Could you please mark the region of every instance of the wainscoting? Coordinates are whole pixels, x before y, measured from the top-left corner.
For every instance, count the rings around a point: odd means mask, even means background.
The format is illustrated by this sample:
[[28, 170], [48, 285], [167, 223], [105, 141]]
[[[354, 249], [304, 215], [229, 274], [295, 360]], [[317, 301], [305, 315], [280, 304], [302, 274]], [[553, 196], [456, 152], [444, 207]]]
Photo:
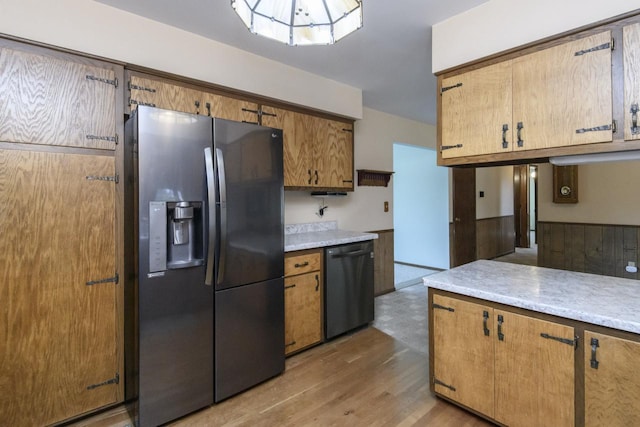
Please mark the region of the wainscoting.
[[374, 239], [374, 292], [375, 296], [381, 295], [395, 290], [394, 285], [394, 229], [387, 230], [371, 231], [378, 234], [378, 239]]
[[515, 252], [515, 238], [514, 215], [506, 216], [496, 217], [476, 220], [476, 237], [477, 259], [492, 259], [496, 257]]
[[640, 274], [626, 272], [625, 268], [629, 262], [634, 262], [637, 267], [639, 260], [640, 226], [633, 226], [547, 222], [538, 222], [538, 261], [540, 266], [589, 273], [633, 279], [640, 279]]

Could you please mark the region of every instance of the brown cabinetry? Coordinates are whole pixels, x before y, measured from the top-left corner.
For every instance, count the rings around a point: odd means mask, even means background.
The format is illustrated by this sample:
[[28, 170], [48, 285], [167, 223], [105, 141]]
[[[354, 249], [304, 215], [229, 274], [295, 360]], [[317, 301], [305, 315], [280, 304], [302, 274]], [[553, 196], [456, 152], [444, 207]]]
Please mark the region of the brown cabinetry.
[[588, 144], [613, 141], [612, 78], [611, 70], [612, 62], [611, 48], [613, 44], [610, 30], [600, 33], [442, 79], [441, 84], [441, 155], [443, 159]]
[[262, 125], [282, 129], [284, 140], [284, 180], [286, 189], [299, 190], [309, 189], [318, 190], [322, 189], [331, 190], [353, 190], [353, 128], [352, 124], [262, 105], [261, 112]]
[[285, 278], [284, 282], [285, 306], [285, 354], [290, 354], [321, 342], [323, 338], [323, 321], [322, 311], [323, 280], [322, 271], [323, 261], [322, 250], [312, 250], [285, 254]]
[[118, 89], [118, 81], [113, 67], [102, 67], [87, 59], [75, 57], [69, 61], [64, 55], [50, 53], [46, 50], [33, 47], [18, 48], [12, 42], [0, 40], [0, 118], [0, 141], [6, 142], [115, 150], [118, 139], [116, 128], [116, 98]]
[[3, 94], [0, 104], [0, 205], [0, 324], [0, 412], [3, 425], [50, 425], [123, 401], [122, 286], [118, 286], [119, 278], [127, 278], [122, 257], [122, 193], [118, 173], [123, 144], [118, 144], [118, 134], [122, 132], [122, 67], [93, 59], [5, 40], [0, 40], [0, 89]]
[[640, 33], [640, 22], [623, 27], [623, 31], [624, 93], [624, 140], [640, 140]]
[[139, 105], [147, 105], [164, 109], [204, 115], [235, 121], [258, 122], [257, 104], [209, 92], [199, 89], [185, 86], [178, 83], [151, 77], [130, 73], [129, 78], [129, 91], [128, 104], [133, 111]]
[[394, 230], [380, 230], [371, 232], [378, 234], [378, 239], [373, 239], [374, 249], [374, 295], [377, 296], [391, 292], [395, 290], [394, 271]]
[[575, 417], [574, 395], [575, 373], [575, 339], [572, 327], [519, 314], [482, 304], [434, 293], [431, 304], [433, 388], [435, 392], [505, 425], [532, 426], [573, 426]]
[[585, 353], [584, 357], [585, 375], [585, 427], [606, 426], [616, 427], [640, 425], [640, 402], [638, 398], [640, 394], [640, 343], [586, 330], [585, 335]]

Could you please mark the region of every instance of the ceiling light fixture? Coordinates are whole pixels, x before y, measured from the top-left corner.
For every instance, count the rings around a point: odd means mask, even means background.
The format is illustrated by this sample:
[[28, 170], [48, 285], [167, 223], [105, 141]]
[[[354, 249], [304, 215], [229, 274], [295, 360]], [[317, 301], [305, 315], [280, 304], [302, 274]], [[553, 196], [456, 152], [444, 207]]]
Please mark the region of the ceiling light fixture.
[[276, 40], [292, 46], [301, 45], [333, 44], [347, 35], [362, 27], [362, 0], [231, 0], [232, 7], [252, 33]]

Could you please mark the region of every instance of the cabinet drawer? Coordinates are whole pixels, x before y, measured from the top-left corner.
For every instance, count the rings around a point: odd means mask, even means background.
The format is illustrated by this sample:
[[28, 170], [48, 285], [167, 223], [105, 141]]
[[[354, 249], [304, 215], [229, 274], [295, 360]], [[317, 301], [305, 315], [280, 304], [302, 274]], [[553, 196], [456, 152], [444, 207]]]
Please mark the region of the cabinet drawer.
[[310, 253], [288, 256], [285, 257], [285, 276], [289, 276], [301, 274], [313, 271], [317, 271], [321, 269], [321, 255], [319, 251], [314, 253]]

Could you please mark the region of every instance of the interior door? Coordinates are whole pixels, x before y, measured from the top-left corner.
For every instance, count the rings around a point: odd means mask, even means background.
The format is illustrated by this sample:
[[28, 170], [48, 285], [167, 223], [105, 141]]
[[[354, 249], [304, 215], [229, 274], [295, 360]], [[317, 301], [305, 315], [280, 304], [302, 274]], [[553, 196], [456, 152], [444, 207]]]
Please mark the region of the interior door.
[[451, 268], [471, 262], [476, 260], [476, 209], [475, 186], [476, 177], [475, 172], [475, 168], [452, 168], [453, 184], [452, 192], [453, 196], [453, 241], [451, 245], [453, 248], [453, 258], [451, 261]]
[[522, 248], [530, 248], [530, 227], [529, 204], [529, 179], [530, 169], [529, 165], [517, 165], [513, 167], [514, 203], [515, 244], [515, 246]]
[[107, 176], [115, 173], [114, 157], [108, 156], [69, 154], [2, 149], [0, 153], [0, 264], [0, 352], [0, 412], [3, 425], [49, 425], [73, 416], [116, 402], [118, 384], [116, 293], [117, 285], [108, 279], [115, 276], [115, 183], [107, 181], [86, 179], [90, 176]]

